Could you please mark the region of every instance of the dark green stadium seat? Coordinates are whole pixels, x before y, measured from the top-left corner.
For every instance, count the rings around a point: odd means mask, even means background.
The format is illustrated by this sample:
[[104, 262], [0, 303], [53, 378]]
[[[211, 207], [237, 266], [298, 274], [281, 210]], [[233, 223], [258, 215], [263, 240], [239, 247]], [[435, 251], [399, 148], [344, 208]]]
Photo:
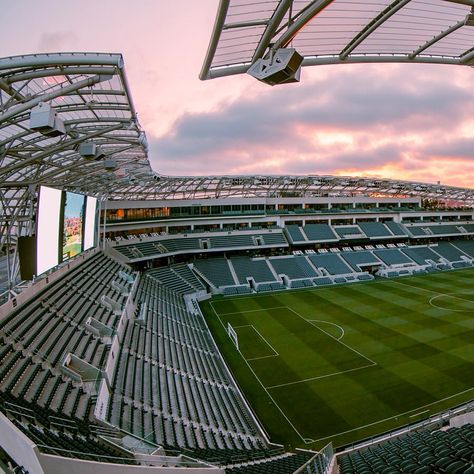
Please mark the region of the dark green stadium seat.
[[446, 474], [463, 474], [466, 469], [469, 465], [462, 461], [455, 461], [447, 466], [445, 469]]
[[435, 465], [439, 468], [444, 469], [453, 462], [453, 458], [449, 457], [441, 457], [436, 461]]
[[433, 472], [431, 468], [427, 466], [424, 466], [420, 467], [413, 472], [413, 474], [429, 474]]
[[473, 454], [474, 447], [465, 447], [457, 452], [456, 455], [457, 458], [460, 458], [468, 462], [471, 458], [471, 454]]

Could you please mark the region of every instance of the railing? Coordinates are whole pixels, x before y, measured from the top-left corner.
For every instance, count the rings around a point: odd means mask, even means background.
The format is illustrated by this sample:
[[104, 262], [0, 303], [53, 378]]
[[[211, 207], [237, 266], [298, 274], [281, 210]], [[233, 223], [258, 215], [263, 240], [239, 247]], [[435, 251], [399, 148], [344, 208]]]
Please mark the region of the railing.
[[364, 439], [337, 449], [337, 455], [345, 454], [375, 444], [406, 434], [412, 431], [420, 431], [436, 427], [440, 427], [452, 418], [456, 416], [472, 412], [474, 412], [474, 399], [471, 400], [441, 413], [435, 414], [428, 418], [414, 423], [409, 424], [391, 431], [386, 432], [382, 434]]
[[332, 443], [329, 443], [303, 465], [292, 474], [328, 474], [331, 463], [334, 457], [334, 452], [333, 448]]

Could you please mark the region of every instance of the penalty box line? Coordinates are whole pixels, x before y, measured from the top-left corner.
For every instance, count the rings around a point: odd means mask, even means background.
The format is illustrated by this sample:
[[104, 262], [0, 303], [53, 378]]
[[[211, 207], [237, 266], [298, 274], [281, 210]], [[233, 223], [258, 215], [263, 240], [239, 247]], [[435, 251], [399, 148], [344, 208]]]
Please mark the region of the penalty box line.
[[[251, 365], [245, 358], [238, 348], [236, 348], [243, 360], [249, 368], [250, 370], [269, 398], [294, 431], [300, 438], [305, 444], [309, 444], [308, 442], [308, 438], [304, 438], [291, 421], [275, 400], [270, 393], [265, 387], [255, 372]], [[225, 332], [226, 330], [225, 326], [220, 316], [217, 312], [213, 306], [211, 301], [211, 306], [214, 312], [218, 318]], [[238, 389], [242, 396], [244, 396], [243, 392], [238, 388]], [[233, 380], [234, 384], [238, 387], [236, 382]]]
[[250, 361], [264, 359], [268, 358], [277, 357], [280, 355], [278, 352], [268, 341], [258, 330], [254, 325], [250, 324], [247, 325], [233, 326], [234, 331], [236, 329], [247, 327], [251, 327], [259, 336], [270, 348], [274, 353], [275, 354], [270, 355], [251, 358], [246, 358], [247, 361]]
[[317, 380], [334, 376], [352, 372], [360, 370], [371, 367], [378, 364], [372, 364], [372, 363], [363, 366], [332, 373], [314, 377], [300, 380], [266, 387], [269, 390], [286, 386], [289, 386], [307, 382]]

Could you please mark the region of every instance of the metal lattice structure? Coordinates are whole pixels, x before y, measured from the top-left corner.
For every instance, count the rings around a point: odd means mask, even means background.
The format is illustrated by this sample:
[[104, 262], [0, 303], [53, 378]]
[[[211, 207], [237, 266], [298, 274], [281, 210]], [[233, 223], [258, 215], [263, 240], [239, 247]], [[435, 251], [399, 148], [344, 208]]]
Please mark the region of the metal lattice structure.
[[373, 62], [435, 63], [473, 66], [474, 62], [474, 0], [367, 0], [362, 1], [342, 0], [220, 0], [217, 15], [208, 50], [200, 75], [202, 80], [246, 72], [253, 63], [279, 49], [292, 46], [304, 57], [303, 66]]
[[362, 196], [379, 195], [397, 197], [416, 197], [444, 201], [461, 202], [469, 206], [474, 206], [474, 190], [465, 188], [436, 184], [387, 179], [356, 177], [332, 176], [238, 176], [234, 175], [224, 176], [168, 177], [156, 175], [153, 181], [144, 186], [134, 190], [133, 194], [122, 191], [110, 194], [112, 199], [132, 199], [147, 200], [170, 199], [187, 199], [243, 197], [241, 198], [261, 197], [259, 198], [338, 196]]
[[[135, 200], [273, 197], [295, 197], [379, 195], [398, 197], [412, 196], [464, 203], [474, 207], [474, 190], [443, 185], [370, 178], [323, 176], [223, 176], [167, 177], [153, 172], [148, 161], [146, 136], [139, 123], [125, 74], [122, 56], [118, 54], [86, 53], [58, 53], [19, 56], [0, 59], [0, 249], [6, 253], [9, 288], [15, 284], [19, 271], [16, 241], [18, 236], [34, 234], [37, 193], [40, 184], [96, 196], [104, 200]], [[33, 128], [30, 121], [32, 110], [44, 103], [53, 109], [64, 126], [64, 130], [56, 135]], [[301, 16], [314, 2], [269, 1], [264, 2], [267, 13], [272, 15], [288, 4]], [[103, 153], [100, 159], [86, 159], [80, 152], [80, 145], [89, 142], [97, 144]], [[235, 66], [217, 64], [219, 74], [236, 72]], [[222, 0], [220, 9], [226, 13], [232, 12], [229, 1]], [[450, 7], [465, 13], [467, 7], [446, 3]], [[106, 160], [114, 162], [113, 170], [105, 166]], [[246, 4], [249, 9], [262, 3]], [[241, 25], [231, 30], [238, 32]]]
[[[0, 59], [0, 248], [15, 248], [16, 236], [32, 234], [34, 225], [35, 202], [39, 183], [96, 196], [103, 196], [110, 187], [131, 189], [142, 180], [152, 175], [147, 156], [146, 136], [139, 124], [124, 71], [122, 55], [116, 54], [75, 53], [60, 53], [19, 56]], [[46, 104], [54, 110], [64, 126], [64, 133], [54, 136], [30, 128], [30, 113], [38, 104]], [[103, 154], [101, 160], [85, 160], [78, 152], [79, 144], [91, 140], [102, 148]], [[107, 171], [104, 165], [106, 159], [112, 160], [116, 167], [113, 172]], [[11, 274], [16, 274], [18, 269], [12, 265]], [[18, 261], [13, 255], [12, 262]]]

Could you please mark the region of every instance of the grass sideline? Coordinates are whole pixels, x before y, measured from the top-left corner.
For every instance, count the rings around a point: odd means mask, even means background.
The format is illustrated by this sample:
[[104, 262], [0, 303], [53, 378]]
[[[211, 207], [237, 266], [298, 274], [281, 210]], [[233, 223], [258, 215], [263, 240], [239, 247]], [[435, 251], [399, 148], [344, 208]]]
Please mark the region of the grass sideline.
[[[472, 290], [474, 270], [468, 269], [421, 276], [321, 288], [228, 298], [216, 297], [201, 304], [201, 308], [220, 350], [253, 409], [273, 441], [292, 447], [319, 448], [331, 440], [338, 447], [427, 417], [473, 398], [474, 360], [474, 294]], [[226, 332], [227, 322], [233, 326], [239, 337], [240, 353], [235, 347]]]

